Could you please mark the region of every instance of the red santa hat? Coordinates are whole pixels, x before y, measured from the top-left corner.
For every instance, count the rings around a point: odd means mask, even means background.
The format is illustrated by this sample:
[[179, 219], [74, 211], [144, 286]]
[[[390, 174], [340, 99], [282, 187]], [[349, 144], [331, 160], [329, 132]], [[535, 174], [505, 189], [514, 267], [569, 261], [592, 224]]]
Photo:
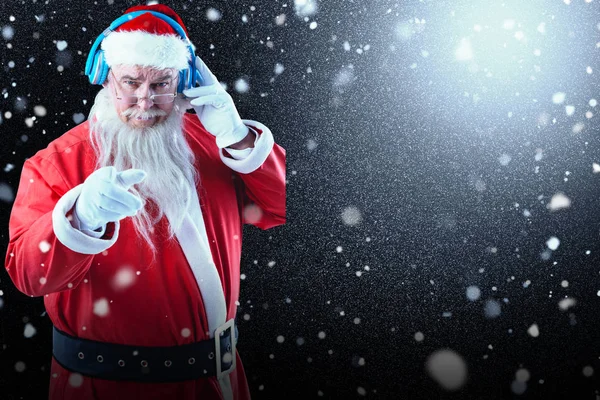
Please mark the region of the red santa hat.
[[[143, 13], [118, 27], [105, 38], [101, 44], [107, 65], [110, 67], [121, 64], [128, 65], [151, 66], [159, 69], [174, 68], [181, 70], [187, 68], [191, 55], [188, 49], [189, 42], [186, 38], [182, 38], [170, 24], [150, 13]], [[170, 7], [160, 4], [134, 6], [126, 10], [124, 14], [136, 11], [151, 11], [163, 14], [174, 20], [180, 25], [187, 36], [187, 31], [180, 17]]]

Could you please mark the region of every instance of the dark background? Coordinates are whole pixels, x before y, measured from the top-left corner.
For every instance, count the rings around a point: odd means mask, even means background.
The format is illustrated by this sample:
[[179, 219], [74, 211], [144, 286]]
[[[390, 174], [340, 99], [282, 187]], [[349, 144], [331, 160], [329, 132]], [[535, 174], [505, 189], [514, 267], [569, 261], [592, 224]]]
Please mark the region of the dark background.
[[[166, 2], [182, 16], [199, 54], [231, 93], [242, 117], [258, 120], [271, 128], [278, 143], [287, 149], [287, 225], [264, 232], [247, 226], [244, 239], [243, 276], [238, 317], [241, 355], [254, 399], [304, 398], [461, 399], [540, 398], [597, 399], [600, 394], [600, 203], [593, 163], [600, 162], [598, 111], [587, 102], [600, 96], [598, 77], [600, 9], [597, 2], [534, 2], [536, 23], [546, 20], [548, 29], [539, 62], [528, 52], [494, 68], [494, 78], [464, 71], [461, 65], [446, 61], [447, 46], [460, 40], [451, 29], [471, 12], [485, 10], [485, 2], [381, 1], [323, 1], [307, 21], [296, 15], [293, 1]], [[6, 254], [8, 221], [23, 162], [74, 125], [78, 114], [87, 115], [99, 87], [90, 85], [83, 73], [87, 53], [98, 34], [134, 2], [106, 1], [87, 2], [10, 0], [0, 3], [1, 48], [0, 105], [0, 254]], [[0, 399], [37, 399], [46, 396], [49, 374], [51, 327], [41, 298], [29, 298], [17, 291], [3, 268], [0, 272]], [[426, 359], [439, 349], [453, 349], [466, 363], [469, 379], [457, 391], [444, 390], [426, 370]], [[546, 206], [559, 191], [570, 197], [572, 206], [552, 212]], [[517, 370], [524, 368], [531, 374], [526, 384], [515, 384]], [[485, 314], [486, 301], [501, 305], [496, 318]], [[481, 298], [469, 301], [465, 292], [470, 285], [481, 289]], [[233, 86], [240, 77], [249, 83], [249, 92], [237, 93]], [[555, 92], [566, 92], [568, 103], [557, 105], [550, 100]], [[219, 21], [208, 21], [206, 13], [212, 7], [222, 12]], [[553, 235], [561, 240], [555, 252], [547, 249], [546, 241]], [[36, 105], [43, 105], [48, 113], [30, 121]], [[577, 303], [566, 311], [558, 303], [567, 296]], [[27, 322], [38, 330], [30, 339], [23, 335]], [[542, 67], [534, 80], [528, 79], [536, 62]], [[563, 107], [570, 102], [577, 110], [569, 117]], [[534, 323], [540, 328], [537, 338], [527, 332]], [[283, 26], [274, 22], [281, 13], [287, 15]], [[58, 51], [58, 40], [68, 41], [68, 48]], [[448, 12], [456, 7], [462, 9], [453, 20]], [[18, 373], [15, 363], [25, 362], [25, 370]], [[274, 72], [277, 63], [285, 68], [280, 74]], [[409, 30], [410, 38], [397, 34]], [[574, 133], [577, 122], [585, 126]], [[425, 340], [414, 339], [422, 331]]]

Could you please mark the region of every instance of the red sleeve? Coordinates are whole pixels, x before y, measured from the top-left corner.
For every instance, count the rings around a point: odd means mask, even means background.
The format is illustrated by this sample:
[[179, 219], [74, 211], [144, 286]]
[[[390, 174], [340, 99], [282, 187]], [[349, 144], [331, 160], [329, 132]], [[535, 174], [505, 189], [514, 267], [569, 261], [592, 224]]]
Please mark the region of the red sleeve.
[[9, 221], [9, 243], [5, 263], [5, 268], [18, 290], [30, 296], [39, 296], [76, 287], [82, 280], [92, 263], [93, 255], [89, 255], [78, 253], [64, 246], [54, 234], [52, 218], [52, 212], [59, 199], [69, 189], [55, 167], [46, 159], [36, 159], [35, 161], [27, 160], [22, 171], [18, 190]]
[[243, 222], [251, 224], [261, 229], [266, 229], [286, 223], [286, 155], [285, 151], [281, 146], [274, 144], [273, 148], [264, 162], [259, 168], [252, 172], [247, 174], [240, 173], [238, 175], [244, 183], [243, 210]]

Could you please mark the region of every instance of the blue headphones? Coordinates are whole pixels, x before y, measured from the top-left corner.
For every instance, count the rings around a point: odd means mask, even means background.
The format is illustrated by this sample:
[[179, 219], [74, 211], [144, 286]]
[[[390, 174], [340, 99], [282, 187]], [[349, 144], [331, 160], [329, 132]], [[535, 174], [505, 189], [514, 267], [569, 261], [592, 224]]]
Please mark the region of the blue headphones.
[[109, 25], [95, 41], [90, 51], [86, 62], [85, 73], [88, 77], [91, 84], [101, 84], [105, 82], [109, 72], [109, 67], [105, 61], [104, 51], [100, 47], [102, 41], [119, 26], [143, 14], [148, 12], [166, 22], [187, 42], [187, 47], [191, 57], [187, 68], [179, 71], [179, 82], [177, 90], [180, 94], [184, 90], [194, 87], [196, 82], [202, 83], [202, 77], [195, 67], [195, 59], [196, 57], [190, 42], [181, 26], [173, 19], [161, 13], [152, 11], [134, 11], [118, 18]]

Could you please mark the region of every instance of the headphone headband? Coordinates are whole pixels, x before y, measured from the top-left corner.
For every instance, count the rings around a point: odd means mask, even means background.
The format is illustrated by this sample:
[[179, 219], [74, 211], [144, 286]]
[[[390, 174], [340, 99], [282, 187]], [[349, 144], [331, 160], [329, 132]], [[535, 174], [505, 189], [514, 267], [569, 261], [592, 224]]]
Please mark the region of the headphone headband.
[[96, 39], [88, 55], [85, 68], [85, 72], [92, 84], [102, 84], [107, 78], [109, 67], [106, 63], [104, 55], [104, 51], [100, 49], [102, 41], [117, 28], [143, 14], [148, 13], [168, 23], [178, 34], [185, 42], [191, 57], [187, 69], [180, 70], [178, 92], [194, 86], [196, 82], [201, 82], [201, 75], [196, 71], [195, 64], [195, 55], [190, 41], [182, 27], [172, 18], [164, 14], [155, 11], [145, 10], [143, 11], [135, 11], [122, 15], [111, 23]]

